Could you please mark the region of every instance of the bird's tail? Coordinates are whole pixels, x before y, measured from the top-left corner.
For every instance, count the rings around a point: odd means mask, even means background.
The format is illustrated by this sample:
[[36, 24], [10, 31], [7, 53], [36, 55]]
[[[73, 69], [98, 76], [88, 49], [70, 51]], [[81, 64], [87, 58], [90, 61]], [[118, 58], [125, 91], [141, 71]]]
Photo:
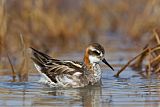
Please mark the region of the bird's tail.
[[50, 61], [51, 57], [35, 49], [31, 47], [32, 51], [31, 59], [32, 59], [34, 63], [40, 67], [44, 67], [45, 65], [48, 61], [49, 59]]

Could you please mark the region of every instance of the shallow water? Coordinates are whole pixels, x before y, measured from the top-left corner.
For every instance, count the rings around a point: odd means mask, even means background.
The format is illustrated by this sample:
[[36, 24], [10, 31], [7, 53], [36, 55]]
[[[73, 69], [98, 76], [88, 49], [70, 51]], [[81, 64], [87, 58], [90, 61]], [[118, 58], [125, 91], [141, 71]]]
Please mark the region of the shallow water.
[[[131, 52], [131, 53], [126, 52], [126, 53], [122, 52], [124, 53], [115, 53], [108, 55], [108, 59], [111, 64], [116, 65], [115, 68], [114, 66], [115, 71], [111, 71], [109, 68], [104, 65], [102, 65], [102, 72], [103, 70], [102, 79], [102, 85], [100, 86], [89, 86], [84, 88], [70, 89], [52, 89], [37, 82], [40, 78], [39, 74], [30, 74], [29, 77], [29, 81], [27, 82], [9, 82], [7, 81], [11, 79], [11, 76], [7, 75], [0, 76], [0, 107], [5, 107], [3, 106], [12, 107], [31, 107], [29, 106], [38, 107], [43, 107], [41, 106], [50, 107], [144, 107], [142, 106], [149, 107], [159, 107], [160, 105], [160, 80], [157, 79], [153, 77], [152, 79], [147, 79], [142, 77], [136, 72], [128, 68], [121, 74], [119, 78], [116, 78], [113, 76], [118, 69], [120, 69], [121, 66], [126, 63], [129, 57], [134, 55], [135, 53]], [[60, 58], [64, 58], [68, 59], [73, 58], [74, 60], [74, 55], [77, 56], [75, 55], [81, 56], [81, 54], [79, 54], [75, 53], [69, 57], [68, 55], [63, 56]]]

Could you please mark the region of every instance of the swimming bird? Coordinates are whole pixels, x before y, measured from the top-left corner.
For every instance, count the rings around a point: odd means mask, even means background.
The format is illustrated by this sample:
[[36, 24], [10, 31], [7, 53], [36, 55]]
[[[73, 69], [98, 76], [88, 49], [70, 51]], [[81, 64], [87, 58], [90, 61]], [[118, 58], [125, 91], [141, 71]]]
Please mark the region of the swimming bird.
[[103, 47], [100, 44], [96, 43], [92, 43], [87, 47], [85, 51], [84, 58], [83, 62], [72, 61], [55, 59], [33, 48], [31, 48], [32, 50], [32, 54], [31, 58], [33, 61], [36, 68], [40, 73], [45, 81], [42, 82], [52, 87], [72, 87], [74, 88], [79, 87], [83, 87], [89, 85], [93, 85], [99, 82], [100, 82], [102, 72], [101, 71], [99, 64], [100, 61], [104, 62], [107, 65], [113, 70], [114, 70], [110, 64], [108, 63], [104, 57], [105, 51]]

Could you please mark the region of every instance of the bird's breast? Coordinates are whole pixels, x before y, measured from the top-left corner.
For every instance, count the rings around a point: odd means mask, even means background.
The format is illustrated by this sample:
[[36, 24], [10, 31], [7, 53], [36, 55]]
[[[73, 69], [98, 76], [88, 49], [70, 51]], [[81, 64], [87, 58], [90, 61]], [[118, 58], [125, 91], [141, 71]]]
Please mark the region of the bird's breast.
[[101, 76], [101, 70], [99, 64], [95, 64], [93, 67], [94, 75], [95, 80], [98, 81], [100, 80]]

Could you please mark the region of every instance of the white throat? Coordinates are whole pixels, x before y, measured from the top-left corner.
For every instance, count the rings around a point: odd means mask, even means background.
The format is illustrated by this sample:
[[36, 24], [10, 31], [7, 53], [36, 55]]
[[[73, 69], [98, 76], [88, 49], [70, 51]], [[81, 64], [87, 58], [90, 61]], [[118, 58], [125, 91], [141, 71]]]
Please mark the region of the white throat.
[[100, 61], [100, 59], [94, 56], [91, 56], [90, 54], [89, 59], [90, 63], [92, 63], [92, 64]]

